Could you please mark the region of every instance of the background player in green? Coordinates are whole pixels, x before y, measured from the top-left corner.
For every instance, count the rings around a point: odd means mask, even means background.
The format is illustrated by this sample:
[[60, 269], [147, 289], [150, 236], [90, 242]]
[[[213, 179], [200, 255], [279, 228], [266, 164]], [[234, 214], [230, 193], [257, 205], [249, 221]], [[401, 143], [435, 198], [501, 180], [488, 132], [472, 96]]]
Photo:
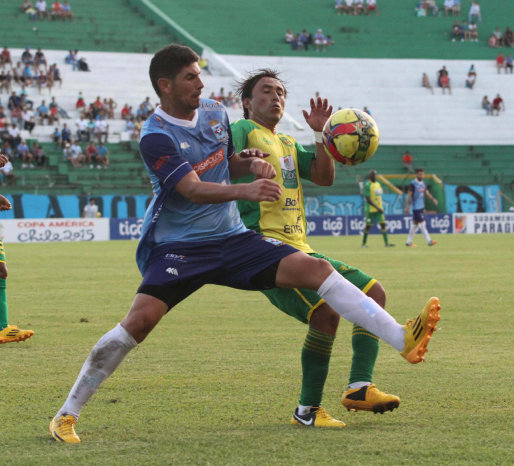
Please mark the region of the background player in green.
[[[5, 249], [4, 248], [3, 242], [0, 238], [0, 344], [23, 341], [31, 337], [35, 333], [31, 330], [23, 330], [14, 325], [8, 325], [8, 310], [6, 294], [6, 281], [8, 273], [6, 265]], [[0, 195], [0, 211], [11, 210], [11, 204], [4, 196]], [[0, 168], [8, 162], [8, 158], [0, 153]]]
[[[249, 147], [256, 147], [269, 154], [266, 160], [273, 165], [277, 173], [274, 180], [282, 186], [282, 195], [280, 201], [259, 203], [243, 201], [237, 202], [244, 223], [249, 227], [267, 236], [278, 239], [316, 257], [328, 260], [336, 270], [379, 304], [385, 307], [385, 292], [380, 283], [358, 270], [343, 263], [314, 252], [306, 242], [304, 201], [300, 178], [311, 180], [319, 185], [330, 186], [333, 182], [335, 174], [333, 161], [325, 154], [321, 140], [321, 131], [332, 110], [326, 100], [319, 99], [310, 101], [310, 113], [303, 111], [307, 124], [315, 131], [316, 153], [307, 151], [291, 137], [277, 131], [277, 125], [283, 116], [286, 94], [286, 90], [277, 73], [271, 70], [260, 70], [241, 83], [238, 90], [243, 104], [245, 119], [236, 122], [231, 126], [234, 145], [237, 152]], [[272, 289], [263, 292], [273, 304], [284, 312], [309, 325], [309, 329], [303, 346], [301, 359], [303, 376], [301, 394], [298, 407], [293, 414], [291, 424], [324, 427], [343, 427], [344, 423], [334, 419], [320, 407], [332, 349], [340, 317], [314, 292], [304, 289]], [[342, 404], [348, 409], [382, 412], [396, 408], [401, 401], [398, 397], [381, 392], [371, 382], [379, 345], [377, 337], [355, 324], [352, 336], [353, 356], [349, 384], [343, 395]], [[307, 423], [311, 412], [316, 412], [314, 424]], [[248, 182], [249, 178], [242, 178], [233, 182]]]
[[388, 242], [388, 238], [383, 207], [382, 197], [383, 191], [380, 183], [376, 181], [377, 171], [375, 170], [371, 170], [368, 175], [368, 179], [364, 186], [365, 208], [365, 219], [366, 225], [363, 234], [362, 248], [367, 248], [367, 242], [368, 234], [374, 223], [379, 223], [384, 241], [386, 247], [392, 247], [395, 245]]

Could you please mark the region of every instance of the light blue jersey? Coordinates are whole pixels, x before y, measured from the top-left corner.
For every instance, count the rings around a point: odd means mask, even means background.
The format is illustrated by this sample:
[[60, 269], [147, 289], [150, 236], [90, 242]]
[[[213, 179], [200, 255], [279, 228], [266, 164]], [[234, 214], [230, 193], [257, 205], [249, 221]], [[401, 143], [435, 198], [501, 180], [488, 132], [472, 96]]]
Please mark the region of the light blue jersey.
[[425, 197], [426, 185], [424, 181], [420, 181], [416, 178], [410, 183], [409, 187], [409, 191], [412, 192], [412, 210], [423, 210], [425, 207]]
[[141, 132], [140, 151], [151, 181], [154, 193], [154, 197], [146, 212], [142, 229], [142, 235], [136, 256], [139, 269], [143, 273], [147, 266], [147, 261], [152, 249], [166, 243], [178, 242], [182, 243], [215, 240], [248, 231], [241, 220], [235, 201], [215, 204], [197, 204], [190, 201], [174, 190], [175, 185], [193, 169], [202, 181], [226, 184], [230, 184], [228, 161], [234, 152], [228, 118], [225, 110], [218, 102], [203, 98], [192, 121], [179, 120], [166, 114], [160, 106], [144, 124]]

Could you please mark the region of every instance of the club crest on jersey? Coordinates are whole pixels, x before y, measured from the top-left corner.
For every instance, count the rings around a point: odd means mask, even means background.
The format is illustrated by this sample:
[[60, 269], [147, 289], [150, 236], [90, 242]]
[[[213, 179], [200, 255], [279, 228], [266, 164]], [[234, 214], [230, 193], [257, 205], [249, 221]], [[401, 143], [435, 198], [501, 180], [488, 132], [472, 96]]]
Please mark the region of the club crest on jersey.
[[227, 133], [225, 129], [221, 123], [218, 120], [214, 119], [209, 122], [209, 124], [217, 140], [221, 142], [225, 141], [227, 138]]
[[280, 139], [284, 145], [289, 146], [293, 146], [293, 144], [291, 140], [288, 137], [284, 136], [280, 136]]

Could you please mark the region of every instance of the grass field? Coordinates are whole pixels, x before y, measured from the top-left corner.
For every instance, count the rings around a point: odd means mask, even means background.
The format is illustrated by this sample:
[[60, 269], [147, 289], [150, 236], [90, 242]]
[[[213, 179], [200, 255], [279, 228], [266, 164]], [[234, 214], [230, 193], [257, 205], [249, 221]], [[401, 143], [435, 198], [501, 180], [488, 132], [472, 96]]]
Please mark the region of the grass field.
[[368, 250], [359, 249], [360, 237], [311, 238], [311, 244], [319, 250], [358, 266], [380, 280], [388, 292], [388, 309], [401, 322], [417, 313], [429, 296], [439, 295], [442, 305], [440, 329], [434, 336], [424, 364], [409, 366], [393, 349], [382, 344], [374, 381], [379, 388], [402, 397], [400, 409], [383, 415], [344, 412], [339, 399], [347, 380], [351, 355], [349, 323], [342, 323], [335, 346], [323, 403], [328, 412], [348, 423], [346, 429], [334, 431], [292, 427], [288, 424], [300, 392], [300, 351], [307, 327], [273, 309], [261, 294], [207, 286], [172, 311], [138, 349], [133, 351], [83, 410], [77, 429], [82, 445], [56, 444], [48, 434], [48, 423], [64, 400], [86, 356], [99, 337], [121, 320], [129, 306], [140, 279], [133, 258], [136, 242], [7, 245], [9, 273], [8, 290], [11, 323], [37, 332], [28, 342], [0, 346], [0, 464], [119, 464], [208, 464], [215, 465], [264, 464], [513, 464], [513, 396], [512, 305], [514, 294], [512, 267], [514, 260], [513, 235], [439, 235], [437, 247], [427, 248], [418, 236], [418, 249], [403, 248], [404, 237], [392, 237], [399, 246], [386, 250], [379, 236], [370, 237]]

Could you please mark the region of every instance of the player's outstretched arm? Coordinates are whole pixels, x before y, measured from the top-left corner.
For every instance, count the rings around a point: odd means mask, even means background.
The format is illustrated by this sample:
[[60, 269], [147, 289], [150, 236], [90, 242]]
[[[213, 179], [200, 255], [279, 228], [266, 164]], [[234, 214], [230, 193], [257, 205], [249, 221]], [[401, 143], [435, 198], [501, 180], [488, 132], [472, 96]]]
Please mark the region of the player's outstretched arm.
[[312, 130], [317, 132], [322, 131], [325, 124], [328, 119], [332, 113], [333, 106], [329, 105], [327, 99], [322, 99], [319, 96], [316, 100], [312, 98], [310, 100], [310, 112], [305, 111], [307, 110], [302, 110], [305, 120]]
[[237, 153], [232, 156], [229, 161], [229, 171], [232, 179], [236, 179], [249, 174], [253, 174], [258, 178], [266, 178], [270, 179], [276, 177], [276, 172], [273, 166], [262, 159], [270, 155], [269, 153], [265, 153], [260, 150], [261, 149], [252, 148], [248, 149], [245, 149], [238, 154]]
[[[311, 166], [311, 180], [316, 184], [322, 186], [328, 186], [332, 185], [335, 177], [334, 161], [325, 153], [321, 139], [316, 139], [316, 157]], [[326, 122], [332, 113], [332, 106], [329, 106], [327, 99], [322, 99], [318, 96], [317, 100], [310, 98], [310, 113], [303, 109], [304, 117], [307, 123], [315, 133], [321, 133]]]
[[213, 204], [227, 202], [240, 199], [257, 202], [266, 201], [275, 201], [279, 199], [281, 194], [281, 187], [276, 183], [268, 179], [258, 179], [250, 183], [245, 183], [233, 185], [228, 185], [217, 183], [201, 181], [196, 172], [192, 171], [186, 175], [175, 185], [175, 189], [183, 196], [195, 203], [202, 204]]

